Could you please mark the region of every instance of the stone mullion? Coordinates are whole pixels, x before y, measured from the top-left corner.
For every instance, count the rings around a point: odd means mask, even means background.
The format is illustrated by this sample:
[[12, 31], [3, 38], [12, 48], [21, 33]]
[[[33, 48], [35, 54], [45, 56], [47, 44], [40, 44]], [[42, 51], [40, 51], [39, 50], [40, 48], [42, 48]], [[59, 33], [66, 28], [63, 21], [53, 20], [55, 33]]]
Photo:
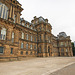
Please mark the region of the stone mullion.
[[18, 18], [18, 22], [20, 25], [20, 12]]
[[3, 16], [4, 6], [2, 6], [2, 11], [1, 18], [3, 18]]
[[14, 7], [13, 5], [12, 12], [12, 19], [14, 19]]
[[16, 23], [18, 23], [18, 14], [17, 12]]
[[11, 4], [9, 14], [9, 18], [11, 18], [12, 12], [12, 6]]
[[17, 23], [21, 22], [19, 21], [20, 17], [19, 16], [19, 12], [17, 12], [16, 24]]
[[18, 22], [20, 25], [20, 13], [18, 11]]

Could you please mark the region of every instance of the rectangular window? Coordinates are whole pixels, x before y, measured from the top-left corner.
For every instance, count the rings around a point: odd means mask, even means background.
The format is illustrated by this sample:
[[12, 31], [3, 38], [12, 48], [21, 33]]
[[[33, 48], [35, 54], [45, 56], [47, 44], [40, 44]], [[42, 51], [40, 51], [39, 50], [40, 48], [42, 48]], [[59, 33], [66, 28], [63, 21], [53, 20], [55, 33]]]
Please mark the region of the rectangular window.
[[30, 49], [32, 49], [32, 43], [30, 46]]
[[4, 47], [0, 47], [0, 53], [3, 53]]
[[11, 54], [13, 54], [13, 48], [11, 48]]
[[26, 24], [22, 23], [23, 26]]
[[31, 37], [31, 42], [32, 40], [32, 35]]
[[61, 42], [61, 46], [63, 46], [63, 42]]
[[26, 44], [26, 49], [28, 49], [28, 44]]
[[28, 40], [28, 35], [27, 33], [26, 39]]
[[65, 46], [67, 46], [67, 43], [65, 41]]
[[15, 24], [16, 16], [16, 15], [14, 15], [14, 22]]
[[1, 31], [0, 35], [1, 33], [0, 38], [1, 40], [5, 40], [6, 38], [6, 30], [7, 29], [3, 28], [2, 27]]
[[22, 50], [24, 46], [23, 45], [25, 44], [21, 43], [21, 48]]
[[36, 36], [34, 39], [35, 43], [36, 41]]
[[2, 11], [2, 6], [0, 6], [0, 17], [1, 19]]
[[34, 45], [34, 50], [36, 50], [36, 45]]
[[24, 33], [22, 31], [22, 39], [24, 39]]
[[29, 27], [29, 25], [26, 26]]
[[12, 44], [14, 41], [14, 32], [12, 32]]

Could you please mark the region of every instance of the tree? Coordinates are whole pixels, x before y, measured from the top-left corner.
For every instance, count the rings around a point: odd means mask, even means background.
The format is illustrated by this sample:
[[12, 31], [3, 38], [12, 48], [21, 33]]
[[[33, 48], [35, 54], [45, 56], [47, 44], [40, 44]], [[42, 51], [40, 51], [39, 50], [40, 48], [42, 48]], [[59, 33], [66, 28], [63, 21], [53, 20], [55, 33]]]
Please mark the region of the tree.
[[71, 44], [72, 44], [73, 56], [75, 56], [75, 49], [73, 41]]

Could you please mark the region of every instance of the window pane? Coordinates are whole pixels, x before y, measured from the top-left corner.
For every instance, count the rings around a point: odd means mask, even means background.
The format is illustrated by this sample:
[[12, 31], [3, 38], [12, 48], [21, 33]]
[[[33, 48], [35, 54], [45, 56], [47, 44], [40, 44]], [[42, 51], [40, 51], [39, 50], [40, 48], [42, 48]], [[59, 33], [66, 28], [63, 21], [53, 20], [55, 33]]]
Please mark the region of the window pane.
[[31, 37], [31, 42], [32, 40], [32, 35]]
[[11, 48], [11, 54], [13, 54], [13, 48]]
[[26, 39], [28, 40], [28, 33]]
[[5, 18], [5, 8], [4, 6], [3, 13], [3, 17], [5, 20], [4, 16]]
[[6, 19], [7, 19], [8, 13], [8, 7], [4, 4], [0, 3], [0, 17]]
[[26, 49], [28, 49], [28, 44], [26, 44]]
[[21, 43], [21, 47], [23, 50], [23, 43]]
[[14, 42], [14, 32], [12, 32], [12, 42]]
[[24, 33], [22, 31], [22, 39], [24, 39]]
[[23, 51], [21, 51], [21, 55], [23, 55]]
[[32, 43], [30, 46], [30, 49], [32, 49]]
[[28, 52], [26, 52], [26, 55], [28, 55]]
[[4, 47], [0, 47], [0, 53], [4, 53], [3, 52]]
[[6, 29], [4, 28], [2, 28], [0, 38], [1, 40], [5, 40], [6, 36]]
[[22, 23], [23, 26], [26, 24]]
[[0, 5], [0, 18], [2, 14], [2, 5]]
[[15, 20], [16, 16], [14, 14], [14, 22], [15, 24]]

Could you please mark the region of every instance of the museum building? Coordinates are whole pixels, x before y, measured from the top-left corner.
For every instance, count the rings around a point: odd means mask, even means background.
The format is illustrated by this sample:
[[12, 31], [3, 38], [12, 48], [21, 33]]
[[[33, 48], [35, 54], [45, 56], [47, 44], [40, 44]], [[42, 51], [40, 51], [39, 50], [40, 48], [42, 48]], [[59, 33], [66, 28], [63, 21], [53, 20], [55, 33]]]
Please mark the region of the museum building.
[[55, 37], [52, 33], [52, 27], [50, 23], [48, 23], [48, 19], [44, 19], [42, 16], [38, 17], [35, 16], [33, 20], [32, 19], [31, 23], [27, 21], [20, 17], [22, 15], [21, 13], [23, 10], [22, 5], [16, 0], [0, 0], [0, 59], [18, 59], [20, 57], [41, 57], [58, 56], [73, 56], [71, 42], [70, 36], [67, 36], [65, 32], [61, 32], [56, 36]]

